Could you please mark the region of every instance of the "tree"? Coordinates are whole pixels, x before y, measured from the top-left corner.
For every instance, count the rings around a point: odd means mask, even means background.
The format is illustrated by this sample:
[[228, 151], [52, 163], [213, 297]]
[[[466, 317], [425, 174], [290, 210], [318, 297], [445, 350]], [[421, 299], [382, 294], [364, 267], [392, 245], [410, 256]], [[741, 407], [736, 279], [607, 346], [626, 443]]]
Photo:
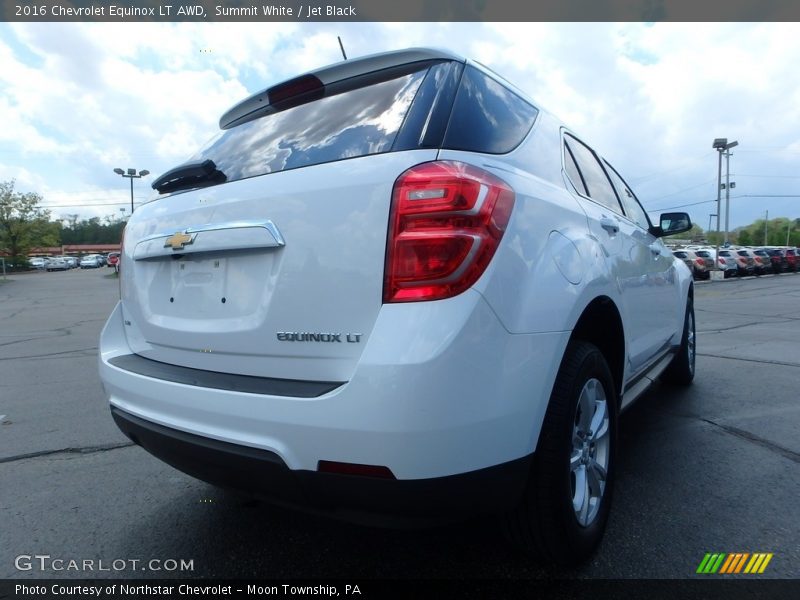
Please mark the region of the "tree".
[[15, 180], [0, 182], [0, 251], [4, 251], [11, 257], [10, 262], [15, 265], [25, 264], [28, 253], [32, 247], [55, 245], [59, 243], [58, 234], [58, 224], [50, 222], [50, 212], [38, 206], [43, 198], [35, 192], [23, 193], [14, 191]]
[[753, 241], [752, 236], [749, 230], [745, 229], [739, 231], [737, 237], [737, 243], [741, 245], [748, 246], [752, 245]]
[[691, 240], [693, 241], [702, 239], [704, 236], [704, 230], [698, 224], [694, 223], [689, 231], [683, 233], [667, 236], [666, 239], [675, 240]]
[[103, 223], [99, 217], [94, 217], [82, 220], [72, 219], [72, 215], [68, 215], [68, 225], [61, 230], [61, 239], [63, 244], [116, 244], [120, 243], [123, 229], [126, 223], [124, 220], [106, 216]]

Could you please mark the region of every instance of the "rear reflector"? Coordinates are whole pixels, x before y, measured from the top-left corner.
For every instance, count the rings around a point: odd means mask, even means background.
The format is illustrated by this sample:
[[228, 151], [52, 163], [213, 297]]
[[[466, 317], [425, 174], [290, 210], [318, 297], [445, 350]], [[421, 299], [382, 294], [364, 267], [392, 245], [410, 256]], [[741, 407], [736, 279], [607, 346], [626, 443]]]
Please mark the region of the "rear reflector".
[[396, 479], [391, 470], [385, 466], [348, 463], [320, 460], [318, 463], [318, 472], [341, 474], [378, 478], [391, 479]]
[[385, 270], [383, 300], [387, 303], [444, 299], [457, 295], [472, 286], [484, 272], [499, 245], [509, 221], [514, 203], [514, 192], [506, 183], [483, 169], [455, 161], [439, 161], [420, 164], [404, 172], [396, 181], [393, 191]]

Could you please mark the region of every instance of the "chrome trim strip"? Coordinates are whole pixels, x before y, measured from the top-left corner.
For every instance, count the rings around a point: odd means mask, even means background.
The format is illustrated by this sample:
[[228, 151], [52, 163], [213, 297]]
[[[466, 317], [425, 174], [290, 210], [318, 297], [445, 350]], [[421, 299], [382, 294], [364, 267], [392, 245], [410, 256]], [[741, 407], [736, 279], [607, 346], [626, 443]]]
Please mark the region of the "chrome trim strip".
[[212, 231], [235, 229], [256, 228], [262, 228], [267, 230], [272, 236], [276, 243], [276, 247], [281, 247], [285, 246], [285, 241], [279, 230], [271, 220], [263, 221], [237, 221], [221, 223], [209, 223], [190, 227], [182, 230], [180, 229], [167, 231], [150, 235], [138, 241], [136, 245], [146, 242], [171, 236], [177, 233], [182, 233], [191, 234]]

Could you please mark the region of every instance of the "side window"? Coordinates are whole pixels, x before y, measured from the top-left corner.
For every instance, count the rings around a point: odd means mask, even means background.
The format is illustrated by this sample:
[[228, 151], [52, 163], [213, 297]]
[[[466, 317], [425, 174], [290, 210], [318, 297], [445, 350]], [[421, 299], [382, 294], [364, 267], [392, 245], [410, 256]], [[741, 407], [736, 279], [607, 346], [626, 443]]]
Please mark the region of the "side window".
[[579, 193], [587, 196], [589, 195], [577, 166], [574, 158], [566, 143], [564, 146], [564, 157], [565, 169], [572, 184]]
[[618, 195], [621, 200], [627, 216], [641, 227], [647, 230], [650, 228], [650, 223], [646, 213], [629, 187], [612, 166], [605, 162], [607, 172], [617, 191]]
[[569, 135], [566, 142], [567, 147], [572, 153], [587, 189], [589, 197], [618, 213], [623, 213], [622, 209], [616, 194], [603, 168], [592, 150]]

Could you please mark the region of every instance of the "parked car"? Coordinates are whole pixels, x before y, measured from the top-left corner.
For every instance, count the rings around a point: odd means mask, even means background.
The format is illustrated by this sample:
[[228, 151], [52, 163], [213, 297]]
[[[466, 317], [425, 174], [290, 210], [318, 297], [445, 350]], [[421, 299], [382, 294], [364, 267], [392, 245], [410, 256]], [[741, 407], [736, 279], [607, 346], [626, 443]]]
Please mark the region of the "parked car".
[[742, 274], [742, 269], [744, 269], [744, 274], [751, 275], [761, 275], [761, 263], [760, 258], [755, 255], [751, 249], [745, 248], [739, 248], [735, 250], [737, 257], [737, 261], [740, 266], [740, 274]]
[[731, 257], [720, 256], [718, 260], [716, 257], [716, 248], [698, 247], [695, 251], [698, 255], [702, 255], [704, 259], [706, 258], [710, 258], [712, 262], [716, 264], [718, 269], [722, 270], [724, 278], [727, 278], [738, 274], [738, 270], [736, 260]]
[[756, 274], [765, 274], [773, 272], [771, 259], [769, 254], [766, 250], [760, 249], [752, 249], [756, 263]]
[[48, 261], [46, 259], [39, 257], [35, 257], [30, 259], [29, 260], [29, 264], [34, 268], [40, 270], [44, 270]]
[[116, 269], [119, 260], [120, 252], [112, 252], [108, 254], [106, 262], [108, 267], [112, 267]]
[[81, 269], [94, 268], [101, 268], [102, 264], [98, 255], [87, 255], [82, 258], [81, 257], [80, 266]]
[[709, 273], [715, 269], [715, 257], [713, 252], [703, 248], [699, 248], [693, 250], [697, 257], [702, 258], [707, 272]]
[[792, 272], [796, 272], [798, 267], [797, 263], [798, 259], [795, 249], [789, 248], [784, 250], [784, 254], [786, 258], [787, 264], [787, 270]]
[[778, 274], [789, 270], [789, 261], [783, 250], [775, 248], [763, 248], [769, 254], [772, 266], [773, 273]]
[[691, 271], [694, 279], [710, 279], [710, 272], [707, 267], [704, 258], [699, 256], [690, 250], [677, 250], [672, 252], [676, 257], [682, 260]]
[[689, 385], [696, 371], [692, 273], [666, 249], [660, 237], [690, 230], [688, 213], [664, 213], [654, 226], [624, 178], [585, 141], [503, 79], [479, 64], [439, 50], [411, 49], [347, 60], [278, 84], [239, 103], [220, 118], [221, 134], [189, 161], [160, 176], [152, 185], [164, 197], [139, 206], [126, 225], [120, 283], [121, 298], [100, 335], [99, 368], [115, 422], [129, 438], [171, 465], [207, 481], [252, 492], [281, 503], [351, 518], [448, 519], [487, 512], [503, 514], [509, 538], [525, 549], [559, 564], [585, 560], [598, 545], [607, 520], [616, 470], [618, 416], [659, 376], [666, 382]]
[[735, 263], [737, 267], [737, 275], [740, 276], [750, 275], [754, 274], [755, 268], [754, 261], [745, 256], [739, 256], [736, 250], [730, 249], [720, 249], [719, 254], [720, 258], [724, 258]]
[[49, 260], [45, 267], [48, 272], [55, 271], [65, 271], [69, 270], [69, 263], [61, 257], [56, 257]]

